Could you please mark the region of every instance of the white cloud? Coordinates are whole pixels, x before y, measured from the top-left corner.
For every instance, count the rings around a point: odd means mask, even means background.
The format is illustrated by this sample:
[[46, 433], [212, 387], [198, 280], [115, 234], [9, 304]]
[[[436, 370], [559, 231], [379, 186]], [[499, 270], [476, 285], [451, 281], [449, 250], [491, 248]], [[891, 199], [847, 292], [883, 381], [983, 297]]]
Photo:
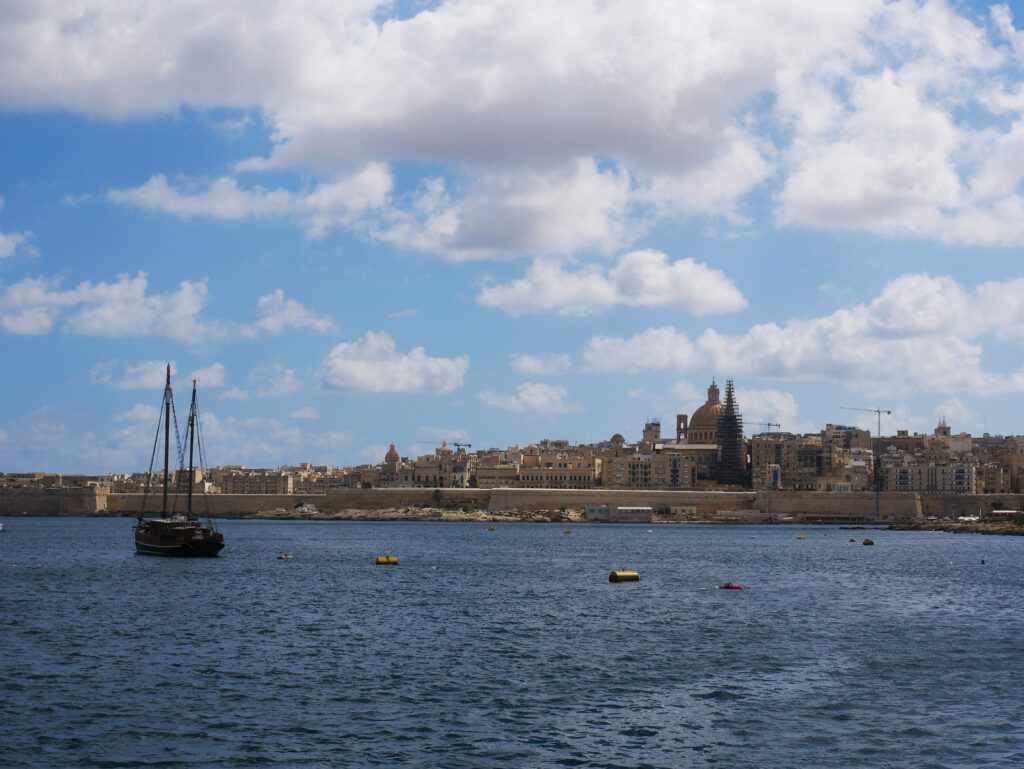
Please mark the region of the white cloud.
[[250, 372], [248, 379], [251, 389], [258, 397], [267, 398], [285, 397], [302, 389], [302, 384], [293, 370], [286, 368], [279, 363], [262, 365]]
[[224, 365], [220, 363], [214, 363], [209, 366], [195, 370], [188, 377], [188, 381], [196, 380], [199, 386], [205, 388], [215, 388], [224, 386], [226, 375]]
[[365, 447], [359, 451], [359, 456], [369, 464], [378, 464], [384, 461], [385, 456], [390, 447], [382, 444], [372, 444]]
[[618, 304], [651, 308], [664, 307], [698, 315], [736, 311], [746, 306], [746, 301], [734, 284], [721, 272], [691, 258], [669, 262], [666, 254], [651, 249], [626, 253], [616, 266], [606, 273], [595, 265], [568, 272], [559, 261], [538, 259], [534, 261], [524, 277], [507, 284], [484, 286], [477, 298], [479, 304], [500, 309], [514, 316], [528, 313], [551, 312], [562, 315], [590, 315], [602, 312]]
[[393, 338], [385, 332], [368, 332], [356, 342], [344, 342], [335, 347], [327, 354], [317, 375], [323, 389], [351, 393], [424, 393], [447, 394], [462, 386], [463, 378], [469, 367], [469, 359], [466, 355], [450, 359], [429, 357], [421, 346], [406, 353], [398, 352]]
[[184, 217], [201, 216], [223, 219], [241, 219], [253, 216], [281, 215], [291, 208], [292, 193], [282, 189], [268, 190], [258, 186], [251, 190], [240, 189], [234, 178], [222, 177], [212, 182], [204, 190], [192, 185], [184, 193], [170, 186], [165, 175], [156, 174], [140, 187], [108, 191], [107, 198], [113, 202], [173, 214]]
[[255, 337], [265, 334], [279, 335], [286, 330], [292, 328], [306, 328], [323, 334], [337, 331], [336, 325], [330, 317], [315, 313], [294, 300], [285, 299], [282, 289], [278, 289], [271, 293], [260, 298], [257, 303], [257, 312], [259, 319], [249, 326], [243, 328], [243, 335]]
[[865, 390], [897, 393], [912, 390], [935, 394], [970, 392], [992, 394], [1024, 391], [1024, 369], [1007, 375], [983, 370], [981, 336], [1020, 334], [1024, 317], [1024, 279], [1000, 283], [985, 283], [970, 292], [950, 278], [933, 278], [927, 275], [905, 275], [887, 284], [880, 295], [870, 303], [842, 309], [823, 317], [755, 325], [742, 335], [727, 335], [710, 328], [694, 338], [671, 327], [652, 328], [627, 338], [594, 335], [583, 355], [584, 365], [593, 371], [720, 371], [736, 376], [757, 376], [786, 381], [859, 383]]
[[6, 288], [0, 296], [0, 328], [11, 334], [47, 334], [60, 323], [61, 330], [67, 333], [95, 336], [118, 337], [127, 336], [165, 338], [188, 341], [224, 334], [216, 324], [202, 324], [197, 317], [207, 300], [208, 290], [205, 282], [183, 281], [177, 291], [164, 294], [149, 294], [146, 275], [140, 272], [134, 277], [124, 274], [118, 276], [115, 282], [81, 283], [73, 289], [61, 290], [59, 278], [27, 278]]
[[[215, 10], [131, 0], [91, 8], [75, 3], [21, 4], [0, 25], [0, 109], [67, 110], [105, 119], [172, 113], [184, 106], [234, 109], [237, 129], [258, 113], [274, 145], [268, 157], [249, 159], [237, 171], [299, 169], [327, 180], [307, 192], [241, 186], [232, 177], [177, 190], [161, 175], [132, 190], [113, 191], [112, 199], [192, 216], [294, 216], [316, 237], [332, 227], [364, 227], [399, 246], [461, 259], [512, 252], [561, 254], [582, 249], [617, 249], [658, 216], [708, 215], [743, 225], [745, 198], [767, 179], [779, 184], [777, 220], [781, 226], [856, 229], [960, 243], [1024, 244], [1021, 143], [1024, 126], [1023, 39], [1006, 5], [993, 6], [990, 19], [977, 18], [974, 7], [937, 0], [838, 0], [823, 5], [792, 0], [722, 0], [688, 13], [654, 0], [568, 1], [542, 5], [503, 0], [443, 0], [406, 16], [373, 0], [331, 4], [267, 0], [256, 14], [240, 0], [227, 0]], [[431, 168], [422, 194], [403, 207], [392, 206], [389, 162]], [[436, 185], [438, 165], [449, 178]]]
[[107, 190], [107, 198], [114, 203], [133, 206], [187, 218], [198, 216], [229, 220], [237, 220], [256, 217], [292, 216], [304, 221], [309, 237], [321, 237], [332, 227], [353, 225], [369, 212], [382, 208], [388, 200], [392, 186], [391, 171], [385, 163], [370, 163], [357, 173], [350, 175], [340, 175], [318, 185], [308, 194], [297, 194], [281, 188], [269, 190], [257, 185], [250, 189], [242, 189], [232, 177], [221, 177], [204, 186], [192, 180], [182, 180], [181, 187], [172, 187], [164, 174], [156, 174], [139, 187]]
[[936, 425], [943, 417], [952, 429], [953, 434], [968, 430], [970, 426], [977, 425], [979, 418], [978, 414], [963, 404], [959, 398], [950, 398], [934, 410]]
[[240, 463], [250, 466], [272, 466], [308, 461], [318, 464], [337, 464], [338, 452], [350, 443], [352, 436], [340, 431], [309, 432], [275, 418], [261, 417], [220, 417], [214, 412], [206, 412], [203, 417], [203, 429], [206, 449], [212, 464]]
[[317, 409], [310, 406], [306, 406], [290, 412], [289, 417], [295, 419], [305, 419], [314, 420], [319, 419], [320, 415]]
[[509, 411], [525, 413], [548, 414], [575, 412], [584, 410], [580, 405], [565, 402], [569, 395], [567, 388], [539, 383], [526, 382], [517, 387], [515, 395], [503, 394], [496, 394], [486, 391], [480, 393], [479, 398], [485, 404]]
[[249, 399], [249, 395], [248, 391], [236, 387], [232, 387], [223, 391], [218, 397], [222, 400], [229, 400], [246, 401]]
[[680, 380], [671, 388], [671, 394], [682, 404], [695, 407], [691, 411], [703, 404], [705, 401], [704, 393], [699, 390], [693, 384], [690, 380]]
[[441, 428], [421, 425], [416, 428], [415, 433], [418, 438], [424, 441], [428, 441], [439, 443], [443, 441], [455, 441], [464, 442], [468, 441], [468, 432], [463, 429]]
[[735, 398], [743, 418], [745, 434], [750, 435], [764, 432], [781, 431], [800, 433], [813, 430], [810, 420], [799, 419], [799, 406], [791, 392], [770, 389], [736, 388]]
[[253, 339], [295, 328], [307, 328], [323, 334], [337, 330], [332, 319], [309, 310], [294, 300], [286, 299], [280, 289], [258, 299], [256, 313], [258, 318], [253, 324], [239, 324], [227, 321], [203, 321], [200, 316], [210, 297], [206, 281], [183, 281], [177, 291], [161, 294], [150, 293], [146, 273], [140, 272], [134, 277], [121, 273], [113, 283], [85, 281], [65, 291], [60, 277], [26, 278], [5, 288], [0, 295], [0, 330], [17, 335], [37, 335], [59, 330], [65, 333], [85, 336], [163, 338], [189, 343], [238, 337]]
[[569, 355], [561, 354], [552, 354], [545, 356], [536, 356], [525, 354], [511, 354], [511, 364], [513, 369], [522, 373], [554, 376], [563, 374], [569, 371], [571, 367], [571, 360]]
[[[22, 233], [15, 232], [11, 233], [6, 233], [0, 232], [0, 260], [13, 255], [18, 248], [25, 245], [31, 237], [31, 233], [26, 232]], [[0, 195], [0, 209], [1, 211], [5, 203], [4, 198]], [[30, 247], [24, 250], [30, 251], [34, 254], [35, 250]]]
[[142, 422], [148, 424], [156, 424], [160, 414], [158, 408], [151, 405], [135, 404], [133, 408], [114, 417], [115, 421]]
[[[135, 363], [120, 364], [116, 359], [94, 365], [89, 373], [91, 382], [119, 389], [132, 390], [132, 389], [149, 390], [154, 392], [162, 391], [166, 382], [167, 361], [142, 361]], [[170, 361], [172, 385], [176, 384], [177, 365]]]
[[622, 170], [602, 170], [592, 158], [580, 158], [552, 171], [537, 172], [530, 170], [481, 173], [462, 199], [454, 202], [446, 192], [443, 180], [434, 180], [424, 187], [409, 210], [394, 209], [391, 213], [394, 222], [380, 232], [381, 237], [403, 248], [438, 254], [457, 261], [507, 254], [540, 253], [568, 253], [585, 248], [615, 249], [624, 238], [624, 222], [629, 200], [630, 177]]
[[16, 233], [18, 232], [6, 233], [0, 232], [0, 259], [8, 257], [14, 254], [17, 249], [27, 243], [32, 233]]

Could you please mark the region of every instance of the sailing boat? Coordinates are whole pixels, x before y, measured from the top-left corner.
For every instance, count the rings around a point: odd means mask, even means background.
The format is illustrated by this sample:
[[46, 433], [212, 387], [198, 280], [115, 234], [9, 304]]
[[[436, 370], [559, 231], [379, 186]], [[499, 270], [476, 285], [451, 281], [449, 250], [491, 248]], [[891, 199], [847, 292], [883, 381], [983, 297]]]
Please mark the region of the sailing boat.
[[[211, 522], [203, 525], [193, 513], [192, 505], [193, 497], [192, 491], [194, 475], [194, 452], [198, 421], [196, 397], [196, 383], [193, 379], [192, 399], [187, 430], [189, 446], [189, 466], [187, 508], [185, 514], [168, 514], [169, 456], [171, 416], [173, 404], [169, 363], [163, 399], [164, 443], [163, 498], [161, 519], [144, 519], [140, 514], [135, 530], [135, 543], [137, 554], [184, 557], [215, 557], [224, 546], [224, 535], [214, 530]], [[153, 454], [155, 456], [159, 432], [159, 423]], [[144, 494], [142, 510], [146, 507]], [[152, 458], [149, 472], [152, 477]]]

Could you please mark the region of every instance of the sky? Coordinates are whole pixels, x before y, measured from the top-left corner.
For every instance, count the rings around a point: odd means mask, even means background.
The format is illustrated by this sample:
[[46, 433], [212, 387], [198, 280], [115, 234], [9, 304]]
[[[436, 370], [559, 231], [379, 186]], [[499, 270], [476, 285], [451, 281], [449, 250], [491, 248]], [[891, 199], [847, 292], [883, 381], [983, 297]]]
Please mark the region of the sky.
[[1024, 434], [1024, 2], [992, 5], [948, 0], [779, 0], [591, 1], [469, 0], [381, 3], [370, 0], [214, 0], [156, 3], [139, 0], [7, 0], [0, 10], [0, 472], [124, 473], [148, 468], [167, 362], [184, 415], [190, 382], [197, 378], [209, 462], [267, 468], [306, 461], [343, 466], [380, 461], [391, 442], [407, 457], [432, 452], [443, 439], [480, 449], [556, 439], [590, 444], [619, 433], [636, 441], [647, 419], [661, 418], [664, 434], [705, 401], [708, 384], [733, 379], [746, 430], [818, 431], [828, 423], [878, 428], [875, 414], [850, 408], [883, 408], [882, 431], [930, 432], [944, 415], [954, 433]]

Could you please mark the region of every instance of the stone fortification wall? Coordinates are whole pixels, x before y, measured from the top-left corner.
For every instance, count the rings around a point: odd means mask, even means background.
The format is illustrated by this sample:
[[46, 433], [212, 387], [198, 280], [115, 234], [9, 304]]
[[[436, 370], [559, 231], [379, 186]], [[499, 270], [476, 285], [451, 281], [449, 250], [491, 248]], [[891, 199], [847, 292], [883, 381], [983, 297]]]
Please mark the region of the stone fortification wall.
[[425, 488], [388, 488], [366, 489], [347, 488], [329, 490], [321, 502], [314, 502], [320, 509], [335, 511], [350, 509], [371, 510], [415, 506], [467, 505], [479, 509], [487, 509], [491, 491], [485, 489]]
[[[199, 516], [205, 516], [207, 507], [213, 517], [229, 517], [252, 514], [261, 511], [283, 508], [289, 510], [299, 505], [306, 503], [320, 507], [325, 497], [314, 495], [213, 494], [208, 495], [194, 495], [193, 500], [193, 509]], [[143, 494], [110, 494], [107, 498], [107, 509], [112, 513], [127, 515], [142, 513], [149, 515], [159, 514], [162, 506], [162, 493], [146, 495], [146, 509], [142, 510]], [[170, 494], [168, 500], [169, 509], [176, 512], [184, 512], [187, 502], [185, 494]]]
[[662, 509], [676, 507], [695, 507], [698, 514], [738, 510], [750, 510], [755, 508], [756, 493], [752, 492], [653, 491], [647, 490], [623, 490], [601, 489], [574, 490], [538, 489], [492, 489], [489, 510], [496, 511], [511, 509], [528, 510], [558, 509], [562, 507], [580, 509], [588, 505], [601, 505], [635, 507], [651, 507], [656, 513]]
[[[875, 519], [875, 494], [871, 492], [837, 493], [829, 492], [765, 491], [758, 494], [758, 509], [774, 517], [806, 516], [825, 521], [841, 521], [845, 519]], [[921, 514], [921, 498], [918, 494], [889, 492], [880, 494], [880, 511], [882, 521], [905, 521]]]
[[996, 494], [992, 495], [959, 495], [921, 496], [922, 511], [925, 516], [933, 516], [941, 518], [961, 516], [983, 516], [995, 509], [1020, 509], [1024, 499], [1024, 495], [1014, 494]]
[[[724, 519], [737, 518], [727, 513], [762, 514], [768, 519], [805, 518], [824, 521], [873, 520], [875, 500], [874, 493], [769, 492], [645, 491], [635, 490], [467, 489], [392, 488], [384, 489], [334, 489], [326, 495], [208, 495], [211, 514], [218, 517], [242, 516], [279, 508], [291, 510], [305, 502], [329, 513], [347, 510], [372, 510], [418, 506], [465, 506], [495, 512], [505, 510], [539, 511], [565, 508], [581, 510], [587, 505], [650, 506], [656, 513], [663, 508], [684, 507], [695, 508], [698, 515], [719, 514]], [[99, 515], [110, 514], [131, 515], [141, 511], [142, 494], [113, 494], [102, 488], [66, 489], [4, 489], [0, 489], [0, 515]], [[894, 492], [881, 494], [882, 520], [888, 521], [908, 520], [918, 515], [944, 517], [985, 514], [993, 509], [1021, 509], [1024, 495], [931, 496]], [[160, 512], [161, 494], [150, 494], [147, 500], [146, 515]], [[175, 510], [184, 510], [185, 495], [172, 495]], [[206, 502], [200, 497], [195, 500], [195, 509], [204, 515]]]
[[0, 492], [0, 515], [19, 515], [25, 513], [35, 516], [76, 516], [105, 514], [107, 506], [107, 490], [102, 488], [56, 488], [52, 489], [16, 488], [2, 488]]

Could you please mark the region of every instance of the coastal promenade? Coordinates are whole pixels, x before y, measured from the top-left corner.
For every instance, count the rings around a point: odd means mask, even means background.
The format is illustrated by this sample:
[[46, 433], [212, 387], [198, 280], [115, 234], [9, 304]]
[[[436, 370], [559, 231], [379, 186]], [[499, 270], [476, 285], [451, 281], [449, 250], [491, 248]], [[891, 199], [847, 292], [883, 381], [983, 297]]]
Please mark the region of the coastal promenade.
[[[334, 489], [323, 495], [210, 495], [196, 499], [196, 511], [218, 517], [248, 517], [279, 510], [289, 517], [303, 517], [302, 506], [313, 507], [331, 517], [372, 517], [372, 512], [414, 508], [455, 508], [476, 513], [580, 511], [590, 504], [651, 507], [657, 516], [669, 519], [683, 517], [671, 511], [690, 510], [689, 518], [708, 520], [823, 522], [902, 522], [921, 516], [954, 517], [988, 512], [995, 508], [1021, 509], [1022, 495], [956, 495], [933, 496], [910, 493], [882, 493], [880, 518], [875, 518], [875, 494], [783, 491], [700, 491], [512, 489], [389, 488], [381, 489]], [[0, 514], [57, 516], [158, 514], [162, 500], [159, 494], [148, 495], [144, 511], [142, 494], [115, 494], [101, 488], [75, 489], [0, 489]], [[173, 509], [184, 510], [184, 495], [172, 495]]]

